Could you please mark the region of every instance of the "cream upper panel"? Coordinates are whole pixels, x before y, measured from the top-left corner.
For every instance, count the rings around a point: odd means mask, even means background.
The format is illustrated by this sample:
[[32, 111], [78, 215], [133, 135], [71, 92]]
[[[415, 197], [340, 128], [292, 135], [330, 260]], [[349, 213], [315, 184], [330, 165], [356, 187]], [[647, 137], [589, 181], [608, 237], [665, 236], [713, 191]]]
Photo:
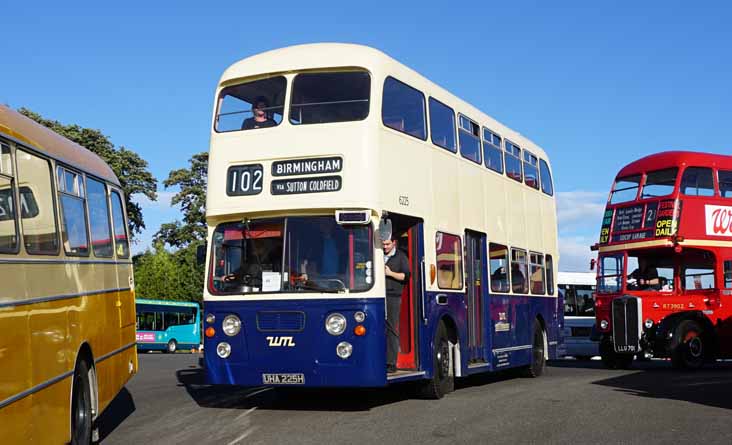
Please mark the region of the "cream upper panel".
[[[482, 173], [491, 186], [484, 190], [482, 200], [503, 213], [516, 204], [516, 196], [541, 193], [465, 160], [461, 156], [436, 147], [428, 140], [424, 141], [384, 128], [381, 122], [382, 85], [389, 75], [424, 93], [426, 109], [429, 97], [433, 97], [471, 118], [481, 125], [527, 149], [551, 165], [544, 151], [520, 134], [511, 130], [393, 59], [374, 49], [357, 45], [337, 44], [314, 44], [291, 47], [267, 52], [237, 62], [226, 70], [216, 93], [217, 99], [222, 88], [267, 74], [284, 73], [288, 80], [283, 121], [278, 127], [218, 134], [212, 127], [208, 203], [208, 216], [215, 219], [244, 214], [292, 209], [348, 207], [399, 210], [398, 194], [385, 196], [386, 184], [395, 184], [408, 193], [414, 203], [410, 208], [426, 216], [434, 204], [433, 198], [442, 200], [440, 206], [454, 206], [454, 212], [441, 210], [433, 215], [438, 219], [462, 213], [469, 225], [490, 225], [508, 242], [509, 237], [522, 244], [527, 244], [525, 223], [512, 221], [489, 212], [483, 215], [470, 211], [461, 211], [458, 201], [450, 194], [461, 189], [461, 184]], [[294, 70], [326, 70], [359, 67], [371, 74], [370, 113], [364, 121], [306, 125], [292, 125], [287, 120]], [[272, 163], [284, 159], [296, 159], [337, 156], [343, 157], [342, 186], [339, 192], [272, 196], [270, 192], [272, 179], [271, 170]], [[262, 164], [264, 174], [263, 189], [259, 195], [231, 197], [226, 195], [226, 171], [231, 165]], [[466, 178], [444, 188], [436, 179], [466, 174]], [[543, 195], [540, 200], [554, 208], [554, 199]], [[414, 181], [401, 180], [407, 171]], [[446, 168], [451, 171], [436, 172], [437, 166]], [[524, 216], [523, 208], [517, 210]]]

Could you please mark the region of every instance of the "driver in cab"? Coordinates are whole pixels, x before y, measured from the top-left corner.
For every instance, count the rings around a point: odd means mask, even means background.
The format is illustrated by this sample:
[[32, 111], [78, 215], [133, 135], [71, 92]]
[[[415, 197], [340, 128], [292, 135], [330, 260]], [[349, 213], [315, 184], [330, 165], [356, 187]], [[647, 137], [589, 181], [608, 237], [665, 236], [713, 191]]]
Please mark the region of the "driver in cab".
[[657, 290], [660, 286], [660, 281], [657, 268], [653, 265], [649, 264], [649, 262], [646, 258], [640, 257], [638, 259], [638, 268], [633, 271], [628, 277], [628, 280], [635, 280], [634, 289], [643, 290]]

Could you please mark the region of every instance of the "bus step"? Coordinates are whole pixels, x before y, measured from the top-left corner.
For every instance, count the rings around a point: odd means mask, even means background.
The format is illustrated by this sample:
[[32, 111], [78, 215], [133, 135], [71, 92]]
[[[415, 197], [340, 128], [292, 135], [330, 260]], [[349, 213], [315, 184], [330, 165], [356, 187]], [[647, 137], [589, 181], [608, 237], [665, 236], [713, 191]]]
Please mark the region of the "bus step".
[[396, 372], [387, 374], [387, 381], [393, 381], [412, 377], [421, 376], [425, 375], [425, 371], [398, 370]]

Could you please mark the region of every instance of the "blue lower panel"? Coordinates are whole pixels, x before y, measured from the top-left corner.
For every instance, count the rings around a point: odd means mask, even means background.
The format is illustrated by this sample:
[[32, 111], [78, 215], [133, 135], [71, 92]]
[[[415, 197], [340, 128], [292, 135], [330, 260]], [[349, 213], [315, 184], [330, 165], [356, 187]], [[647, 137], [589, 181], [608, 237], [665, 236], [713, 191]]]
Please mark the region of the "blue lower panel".
[[[216, 302], [207, 300], [204, 304], [204, 314], [212, 314], [216, 317], [213, 325], [205, 324], [204, 329], [213, 326], [216, 332], [212, 338], [205, 338], [204, 345], [207, 383], [252, 386], [263, 385], [263, 374], [304, 374], [304, 387], [374, 387], [386, 385], [385, 350], [384, 299], [374, 299], [350, 299]], [[325, 318], [336, 311], [346, 317], [347, 325], [345, 332], [338, 336], [330, 335], [325, 329]], [[242, 321], [242, 328], [240, 333], [230, 338], [221, 331], [221, 323], [227, 314], [236, 314]], [[362, 324], [366, 329], [365, 336], [356, 336], [353, 331], [356, 324], [353, 314], [360, 310], [367, 314], [366, 319]], [[344, 341], [353, 345], [353, 353], [348, 359], [342, 359], [336, 355], [336, 346]], [[232, 352], [228, 358], [222, 359], [216, 353], [217, 344], [224, 341], [231, 345]], [[288, 321], [294, 319], [292, 312], [297, 312], [305, 318], [301, 327]], [[272, 322], [279, 317], [288, 322], [278, 326]]]

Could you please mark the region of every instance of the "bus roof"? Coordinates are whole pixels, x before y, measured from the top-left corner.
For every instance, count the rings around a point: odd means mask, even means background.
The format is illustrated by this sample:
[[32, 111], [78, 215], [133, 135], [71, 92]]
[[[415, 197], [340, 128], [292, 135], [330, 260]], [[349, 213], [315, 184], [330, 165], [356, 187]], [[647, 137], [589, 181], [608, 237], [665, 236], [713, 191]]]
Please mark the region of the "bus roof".
[[138, 304], [145, 304], [164, 305], [169, 306], [192, 307], [200, 307], [200, 305], [196, 302], [185, 301], [167, 300], [146, 299], [136, 298], [135, 303]]
[[596, 285], [596, 274], [593, 272], [565, 272], [559, 271], [557, 278], [557, 285]]
[[617, 175], [618, 178], [641, 174], [645, 172], [674, 167], [682, 167], [688, 165], [696, 166], [715, 167], [727, 170], [732, 170], [732, 156], [708, 153], [688, 151], [667, 151], [665, 152], [655, 153], [632, 162], [621, 169]]
[[97, 155], [85, 148], [56, 133], [42, 125], [4, 105], [0, 105], [0, 134], [12, 139], [23, 145], [64, 163], [116, 185], [120, 186], [119, 180], [109, 166]]
[[281, 74], [285, 73], [336, 68], [364, 68], [372, 73], [376, 71], [395, 76], [400, 80], [440, 100], [459, 106], [456, 112], [464, 113], [471, 118], [491, 127], [513, 142], [523, 145], [530, 144], [529, 150], [551, 165], [545, 151], [535, 143], [520, 133], [508, 127], [429, 80], [417, 72], [401, 63], [379, 50], [363, 45], [343, 43], [315, 43], [286, 47], [272, 50], [251, 56], [234, 63], [225, 70], [220, 79], [219, 88], [238, 83], [246, 78], [277, 73]]

